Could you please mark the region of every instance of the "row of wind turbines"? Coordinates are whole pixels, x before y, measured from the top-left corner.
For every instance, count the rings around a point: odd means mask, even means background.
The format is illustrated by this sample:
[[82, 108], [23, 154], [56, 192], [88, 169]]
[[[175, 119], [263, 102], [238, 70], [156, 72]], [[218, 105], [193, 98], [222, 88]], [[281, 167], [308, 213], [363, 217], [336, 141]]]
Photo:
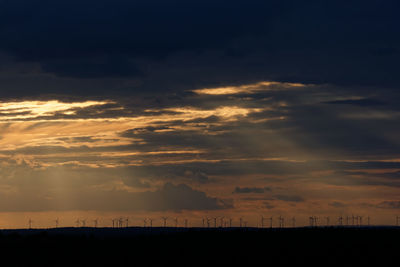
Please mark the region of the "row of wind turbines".
[[[127, 217], [122, 217], [105, 220], [103, 220], [104, 226], [102, 227], [110, 227], [109, 224], [105, 226], [109, 220], [113, 228], [121, 228], [136, 227], [153, 228], [155, 220], [159, 222], [158, 227], [194, 227], [189, 225], [189, 219], [185, 219], [181, 220], [177, 217], [171, 217], [163, 216], [157, 220], [153, 218], [145, 218], [142, 220], [142, 224], [130, 225], [130, 219]], [[326, 217], [310, 216], [308, 219], [309, 222], [308, 227], [320, 227], [341, 226], [352, 227], [371, 226], [371, 220], [370, 216], [365, 217], [360, 215], [342, 216], [334, 217], [324, 216]], [[201, 228], [228, 228], [237, 227], [244, 228], [249, 227], [248, 222], [242, 217], [235, 219], [223, 216], [219, 216], [215, 217], [205, 217], [201, 218]], [[260, 218], [256, 225], [251, 227], [258, 228], [282, 228], [289, 227], [293, 228], [298, 227], [296, 223], [296, 217], [285, 218], [281, 216], [275, 217], [265, 217], [260, 214]], [[89, 221], [86, 219], [78, 219], [75, 222], [74, 226], [78, 228], [83, 227], [92, 227], [96, 228], [100, 226], [97, 218]], [[60, 228], [60, 220], [58, 218], [54, 220], [54, 228]], [[32, 230], [34, 221], [29, 218], [28, 223], [28, 228]], [[400, 216], [396, 216], [396, 226], [400, 226]]]

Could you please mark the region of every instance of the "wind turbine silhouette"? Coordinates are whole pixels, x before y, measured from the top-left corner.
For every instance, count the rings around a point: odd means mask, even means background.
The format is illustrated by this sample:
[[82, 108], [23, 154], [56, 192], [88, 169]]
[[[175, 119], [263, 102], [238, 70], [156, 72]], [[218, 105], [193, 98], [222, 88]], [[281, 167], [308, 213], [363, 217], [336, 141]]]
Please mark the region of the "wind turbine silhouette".
[[265, 218], [261, 215], [261, 228], [264, 228], [264, 222]]
[[146, 227], [147, 225], [147, 221], [146, 217], [143, 221], [144, 225], [143, 223], [143, 227]]
[[98, 219], [97, 218], [93, 220], [94, 224], [94, 227], [97, 228], [98, 224]]
[[211, 218], [206, 217], [207, 224], [207, 228], [210, 228], [211, 220]]
[[213, 217], [214, 223], [214, 228], [218, 227], [217, 226], [217, 221], [218, 217]]
[[55, 221], [55, 228], [58, 228], [59, 224], [59, 220], [58, 217]]
[[80, 225], [80, 220], [78, 219], [74, 222], [76, 223], [76, 227], [78, 227], [79, 229]]
[[270, 222], [270, 228], [273, 228], [273, 217], [272, 216], [269, 218]]
[[220, 226], [222, 229], [224, 222], [224, 216], [220, 217]]
[[167, 225], [167, 223], [168, 217], [161, 217], [163, 221], [163, 226], [166, 227]]
[[326, 225], [327, 227], [330, 226], [330, 219], [328, 215], [326, 218]]
[[343, 218], [341, 215], [338, 219], [338, 224], [339, 226], [343, 226]]
[[229, 227], [232, 228], [232, 223], [233, 219], [231, 218], [229, 218]]
[[33, 222], [30, 218], [28, 221], [29, 229], [32, 229], [32, 224]]
[[86, 219], [82, 219], [84, 220], [81, 220], [82, 224], [82, 227], [86, 227]]
[[175, 217], [174, 221], [175, 223], [175, 227], [178, 227], [178, 217]]
[[150, 227], [152, 228], [153, 224], [153, 219], [149, 219], [150, 223]]
[[279, 221], [279, 227], [282, 228], [284, 227], [284, 218], [281, 216], [280, 215], [278, 219]]

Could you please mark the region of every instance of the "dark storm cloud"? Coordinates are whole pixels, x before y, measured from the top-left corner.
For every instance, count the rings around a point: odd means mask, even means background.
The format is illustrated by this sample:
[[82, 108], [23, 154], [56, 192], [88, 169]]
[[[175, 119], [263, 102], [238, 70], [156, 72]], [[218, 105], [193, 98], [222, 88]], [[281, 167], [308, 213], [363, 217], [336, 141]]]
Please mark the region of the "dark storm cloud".
[[303, 197], [294, 195], [275, 195], [274, 198], [275, 198], [282, 201], [293, 202], [303, 202], [305, 201]]
[[338, 201], [335, 201], [328, 204], [331, 206], [337, 208], [342, 208], [347, 206], [347, 205], [343, 203]]
[[256, 187], [235, 187], [235, 190], [232, 192], [236, 194], [241, 194], [254, 193], [261, 194], [265, 192], [270, 191], [271, 189], [267, 187], [262, 188]]
[[400, 201], [384, 201], [382, 202], [375, 206], [378, 208], [389, 209], [400, 209]]
[[9, 89], [1, 91], [3, 96], [36, 96], [44, 94], [106, 96], [112, 91], [114, 96], [147, 90], [155, 91], [184, 89], [229, 84], [238, 84], [261, 80], [268, 80], [395, 87], [400, 84], [396, 69], [399, 58], [399, 19], [396, 12], [398, 5], [397, 1], [316, 1], [241, 1], [182, 1], [139, 0], [133, 1], [118, 0], [114, 1], [52, 1], [2, 0], [0, 4], [0, 35], [2, 39], [0, 50], [3, 59], [2, 70], [7, 71], [7, 75], [0, 75], [0, 82]]
[[379, 100], [370, 98], [367, 98], [363, 99], [358, 99], [354, 100], [354, 99], [344, 100], [340, 100], [328, 101], [324, 103], [331, 104], [345, 104], [349, 105], [368, 106], [377, 106], [384, 105], [385, 103]]

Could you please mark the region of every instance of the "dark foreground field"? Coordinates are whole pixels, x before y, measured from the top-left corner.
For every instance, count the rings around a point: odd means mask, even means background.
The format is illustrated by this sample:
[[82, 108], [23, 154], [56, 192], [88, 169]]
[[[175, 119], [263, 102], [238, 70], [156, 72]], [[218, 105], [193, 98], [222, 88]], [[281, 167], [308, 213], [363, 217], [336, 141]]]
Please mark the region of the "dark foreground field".
[[400, 229], [396, 228], [335, 228], [259, 229], [214, 229], [154, 228], [150, 229], [136, 228], [113, 229], [107, 228], [67, 228], [44, 230], [9, 230], [0, 232], [1, 266], [142, 266], [253, 266], [299, 266], [303, 264], [307, 266], [398, 266], [400, 247]]

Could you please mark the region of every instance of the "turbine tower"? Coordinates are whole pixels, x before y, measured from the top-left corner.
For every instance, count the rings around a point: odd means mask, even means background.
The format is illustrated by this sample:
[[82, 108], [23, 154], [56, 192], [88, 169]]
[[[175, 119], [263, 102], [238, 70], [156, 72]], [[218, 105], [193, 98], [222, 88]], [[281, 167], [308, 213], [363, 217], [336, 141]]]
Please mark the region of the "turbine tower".
[[261, 215], [261, 228], [264, 228], [264, 222], [265, 218]]
[[218, 227], [217, 226], [217, 221], [218, 217], [213, 217], [214, 223], [214, 228]]
[[207, 228], [210, 228], [211, 219], [207, 217], [206, 218], [207, 224]]
[[163, 226], [166, 227], [167, 225], [167, 223], [168, 217], [162, 217], [163, 222]]
[[343, 218], [341, 215], [338, 219], [338, 224], [339, 226], [343, 226]]

